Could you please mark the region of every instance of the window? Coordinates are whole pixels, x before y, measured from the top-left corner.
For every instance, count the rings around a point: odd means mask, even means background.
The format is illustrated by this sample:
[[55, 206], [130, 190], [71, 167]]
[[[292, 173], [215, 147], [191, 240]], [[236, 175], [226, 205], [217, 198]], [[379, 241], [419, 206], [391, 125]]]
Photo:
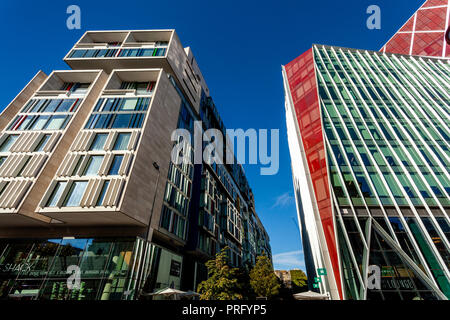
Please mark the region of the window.
[[164, 204], [161, 217], [160, 226], [167, 230], [169, 230], [172, 213], [170, 209], [168, 209]]
[[90, 88], [90, 83], [77, 83], [72, 87], [71, 91], [76, 94], [85, 94], [88, 90], [89, 86]]
[[80, 206], [80, 203], [86, 187], [88, 182], [86, 181], [75, 181], [71, 186], [64, 203], [64, 206], [69, 207], [75, 207]]
[[101, 164], [103, 160], [103, 156], [91, 156], [89, 159], [87, 164], [83, 175], [88, 176], [98, 175], [98, 172], [100, 168]]
[[96, 105], [94, 110], [85, 126], [86, 129], [132, 128], [141, 128], [145, 116], [145, 112], [148, 108], [150, 102], [150, 98], [112, 98], [110, 99], [100, 99]]
[[70, 112], [75, 111], [75, 107], [73, 106], [80, 104], [76, 101], [78, 100], [68, 99], [64, 99], [66, 100], [63, 100], [58, 109], [57, 112]]
[[107, 139], [108, 134], [98, 133], [95, 137], [93, 141], [89, 150], [93, 151], [102, 150], [103, 150], [105, 143]]
[[29, 112], [34, 112], [32, 113], [41, 112], [44, 108], [48, 100], [42, 99], [41, 100], [37, 100], [37, 102]]
[[123, 155], [115, 155], [114, 158], [112, 162], [109, 170], [108, 175], [117, 175], [119, 174], [119, 170], [122, 163], [123, 157]]
[[46, 206], [49, 207], [55, 207], [63, 192], [67, 184], [67, 182], [58, 182], [55, 187], [50, 197], [47, 202]]
[[78, 160], [75, 167], [74, 168], [71, 175], [74, 176], [78, 175], [79, 167], [80, 169], [81, 165], [83, 162], [86, 156], [85, 155], [81, 155]]
[[44, 129], [47, 130], [57, 130], [64, 129], [67, 122], [70, 116], [58, 115], [56, 116], [52, 116], [46, 124]]
[[151, 82], [149, 83], [137, 83], [136, 86], [136, 90], [137, 94], [147, 94], [152, 91], [155, 85], [155, 82]]
[[6, 182], [3, 186], [3, 187], [0, 188], [0, 196], [1, 196], [8, 186], [10, 182]]
[[103, 203], [104, 198], [110, 182], [109, 180], [106, 180], [103, 185], [100, 193], [96, 203], [96, 206], [101, 206]]
[[17, 139], [18, 137], [18, 135], [9, 135], [6, 139], [2, 144], [0, 147], [0, 152], [7, 152], [9, 151], [11, 147]]
[[7, 157], [6, 156], [2, 156], [1, 158], [0, 156], [0, 166], [3, 164]]
[[116, 116], [112, 125], [112, 128], [128, 128], [130, 123], [131, 118], [133, 114], [131, 113], [121, 113], [123, 114], [119, 114]]
[[46, 104], [45, 109], [41, 112], [55, 112], [61, 102], [61, 100], [59, 99], [52, 99], [54, 100], [50, 100], [49, 103]]
[[136, 57], [143, 56], [147, 57], [154, 56], [164, 56], [166, 52], [166, 48], [154, 48], [156, 49], [150, 48], [146, 48], [144, 49], [125, 49], [121, 51], [119, 56], [122, 57]]
[[51, 135], [49, 134], [45, 134], [41, 139], [36, 147], [34, 151], [37, 152], [43, 151], [44, 148], [49, 139], [50, 139]]
[[129, 141], [131, 136], [131, 133], [119, 133], [117, 137], [114, 145], [113, 150], [126, 150], [128, 146]]
[[31, 130], [42, 130], [47, 122], [49, 118], [49, 116], [38, 116], [34, 121], [34, 122], [31, 126]]
[[123, 104], [121, 106], [120, 111], [130, 111], [135, 110], [138, 98], [134, 98], [132, 99], [128, 99], [124, 100]]
[[180, 277], [181, 275], [181, 263], [177, 261], [173, 260], [171, 260], [170, 273], [171, 276]]
[[[8, 127], [8, 130], [20, 131], [25, 130], [58, 130], [63, 129], [72, 116], [67, 114], [68, 113], [73, 113], [81, 103], [82, 99], [31, 99], [21, 111], [21, 113], [12, 121]], [[48, 113], [44, 115], [39, 115], [39, 113], [44, 113]], [[65, 113], [62, 116], [61, 113]]]
[[[29, 116], [21, 116], [16, 124], [17, 124], [17, 126], [14, 130], [18, 131], [22, 130], [26, 130], [28, 129], [30, 124], [37, 117]], [[11, 127], [10, 130], [12, 129]]]
[[21, 177], [23, 172], [27, 166], [31, 159], [31, 156], [28, 156], [25, 161], [22, 165], [22, 166], [18, 173], [17, 172], [17, 177]]

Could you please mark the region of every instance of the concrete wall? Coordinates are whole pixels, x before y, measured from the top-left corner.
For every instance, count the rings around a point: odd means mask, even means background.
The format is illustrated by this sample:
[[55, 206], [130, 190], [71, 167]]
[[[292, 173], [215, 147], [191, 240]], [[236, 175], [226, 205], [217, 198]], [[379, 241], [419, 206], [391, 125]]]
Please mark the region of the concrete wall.
[[[120, 211], [147, 225], [149, 220], [152, 209], [152, 203], [156, 191], [156, 199], [153, 211], [152, 226], [157, 227], [159, 222], [169, 165], [172, 148], [171, 134], [177, 127], [178, 118], [181, 104], [181, 99], [173, 86], [170, 82], [166, 73], [162, 70], [155, 92], [141, 137], [134, 163], [130, 173], [129, 180], [125, 188], [123, 199], [120, 207]], [[156, 190], [156, 184], [158, 177], [158, 171], [152, 166], [155, 161], [159, 166], [159, 182]]]

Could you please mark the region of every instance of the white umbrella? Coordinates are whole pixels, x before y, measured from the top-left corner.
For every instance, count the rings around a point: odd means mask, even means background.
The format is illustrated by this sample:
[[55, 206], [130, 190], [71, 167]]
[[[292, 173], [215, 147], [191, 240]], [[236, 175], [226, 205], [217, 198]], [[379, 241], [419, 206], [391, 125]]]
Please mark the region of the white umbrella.
[[150, 294], [148, 295], [157, 296], [159, 295], [164, 296], [169, 296], [185, 294], [186, 292], [171, 288], [166, 288], [161, 290], [160, 290]]
[[296, 300], [328, 300], [329, 298], [327, 294], [322, 294], [311, 291], [307, 291], [309, 292], [298, 293], [293, 295]]

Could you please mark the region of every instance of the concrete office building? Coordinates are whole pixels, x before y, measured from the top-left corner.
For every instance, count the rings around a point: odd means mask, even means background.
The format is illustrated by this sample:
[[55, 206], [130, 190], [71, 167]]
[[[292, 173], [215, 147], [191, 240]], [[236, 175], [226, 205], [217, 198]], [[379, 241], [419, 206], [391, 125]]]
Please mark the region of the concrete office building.
[[[330, 294], [332, 299], [376, 300], [448, 299], [450, 295], [450, 219], [450, 137], [450, 110], [448, 46], [445, 42], [443, 30], [448, 26], [448, 2], [429, 0], [413, 17], [413, 31], [401, 31], [400, 37], [411, 36], [416, 39], [407, 45], [408, 53], [425, 54], [429, 57], [388, 53], [396, 46], [390, 42], [379, 52], [316, 45], [283, 68], [286, 102], [286, 117], [296, 200], [310, 289]], [[426, 27], [419, 20], [427, 21], [433, 34], [439, 33], [439, 39], [428, 45], [423, 42]], [[445, 11], [447, 19], [430, 19], [430, 13]]]
[[[171, 153], [175, 142], [171, 140], [172, 132], [179, 127], [193, 132], [195, 120], [203, 120], [203, 129], [214, 128], [225, 130], [190, 47], [184, 49], [174, 30], [142, 30], [138, 31], [88, 31], [63, 59], [73, 70], [55, 71], [48, 76], [40, 71], [4, 110], [0, 117], [0, 299], [121, 299], [132, 300], [160, 288], [171, 287], [184, 290], [195, 290], [198, 283], [207, 277], [204, 263], [223, 247], [228, 246], [231, 263], [236, 266], [252, 265], [259, 254], [270, 254], [269, 238], [255, 211], [253, 195], [240, 165], [176, 164], [171, 161]], [[81, 279], [80, 287], [71, 290], [67, 285], [68, 266], [79, 267]]]

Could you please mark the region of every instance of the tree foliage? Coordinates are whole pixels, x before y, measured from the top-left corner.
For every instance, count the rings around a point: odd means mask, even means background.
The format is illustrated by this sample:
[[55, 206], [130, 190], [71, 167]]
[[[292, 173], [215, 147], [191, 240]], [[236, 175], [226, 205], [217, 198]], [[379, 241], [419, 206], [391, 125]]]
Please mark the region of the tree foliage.
[[296, 288], [296, 291], [301, 290], [307, 289], [307, 277], [305, 273], [301, 270], [298, 269], [294, 270], [290, 270], [291, 280], [294, 287], [295, 290]]
[[217, 254], [215, 259], [209, 260], [206, 264], [208, 271], [208, 279], [200, 283], [198, 287], [198, 291], [201, 295], [200, 300], [234, 300], [244, 298], [240, 292], [240, 287], [237, 276], [239, 271], [237, 268], [231, 268], [228, 264], [227, 247]]
[[246, 264], [240, 268], [238, 273], [237, 276], [240, 291], [242, 294], [244, 300], [252, 300], [256, 299], [256, 295], [252, 288], [250, 284], [250, 272], [253, 266], [249, 263], [247, 261], [247, 264]]
[[265, 297], [270, 298], [274, 296], [278, 295], [280, 286], [278, 279], [275, 274], [273, 268], [272, 264], [269, 258], [265, 255], [257, 257], [256, 263], [254, 267], [250, 273], [250, 284], [256, 294], [261, 297]]

